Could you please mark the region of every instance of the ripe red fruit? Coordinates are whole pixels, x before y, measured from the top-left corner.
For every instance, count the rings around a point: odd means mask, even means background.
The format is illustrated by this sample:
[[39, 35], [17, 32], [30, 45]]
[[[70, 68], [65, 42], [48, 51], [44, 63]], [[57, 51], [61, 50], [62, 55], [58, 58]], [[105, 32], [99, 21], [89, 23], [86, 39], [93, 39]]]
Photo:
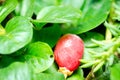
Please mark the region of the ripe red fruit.
[[60, 70], [63, 74], [70, 75], [71, 75], [72, 72], [76, 70], [79, 66], [80, 65], [80, 61], [78, 61], [82, 58], [84, 49], [84, 44], [81, 38], [78, 36], [74, 34], [66, 34], [60, 38], [57, 43], [54, 50], [54, 56], [55, 60], [59, 67], [59, 72]]

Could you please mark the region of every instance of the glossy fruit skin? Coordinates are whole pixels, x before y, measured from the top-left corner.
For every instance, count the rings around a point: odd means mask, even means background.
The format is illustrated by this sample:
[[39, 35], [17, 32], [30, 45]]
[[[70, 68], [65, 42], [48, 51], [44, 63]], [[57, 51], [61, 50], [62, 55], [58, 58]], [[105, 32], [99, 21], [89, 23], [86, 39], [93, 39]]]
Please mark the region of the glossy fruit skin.
[[82, 58], [84, 50], [84, 44], [81, 38], [78, 36], [74, 34], [66, 34], [62, 36], [58, 41], [55, 47], [54, 52], [54, 56], [55, 60], [59, 67], [64, 67], [71, 71], [72, 71], [76, 70], [79, 66], [80, 65], [80, 61], [78, 61]]

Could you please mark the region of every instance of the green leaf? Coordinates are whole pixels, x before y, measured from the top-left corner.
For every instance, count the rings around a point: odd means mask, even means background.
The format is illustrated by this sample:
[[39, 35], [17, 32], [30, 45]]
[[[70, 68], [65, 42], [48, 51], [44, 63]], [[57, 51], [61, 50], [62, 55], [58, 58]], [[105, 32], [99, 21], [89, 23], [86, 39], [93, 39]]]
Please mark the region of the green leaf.
[[111, 66], [111, 64], [112, 66], [115, 60], [115, 58], [114, 54], [110, 56], [109, 55], [108, 62], [105, 64]]
[[[95, 54], [99, 54], [100, 56], [100, 53], [104, 50], [101, 48], [96, 46], [96, 44], [92, 42], [92, 39], [98, 40], [99, 41], [104, 40], [104, 36], [102, 34], [95, 32], [85, 32], [87, 33], [80, 34], [80, 37], [83, 39], [85, 47], [83, 59], [88, 60], [86, 61], [94, 60], [93, 55], [94, 54], [95, 56]], [[96, 52], [97, 52], [98, 53], [96, 53]]]
[[120, 63], [118, 63], [116, 64], [110, 68], [111, 73], [110, 76], [110, 80], [119, 80], [120, 78], [119, 74], [120, 72]]
[[35, 0], [34, 9], [34, 13], [37, 15], [42, 8], [49, 6], [53, 6], [55, 4], [55, 0]]
[[79, 9], [81, 8], [85, 0], [69, 0], [71, 1], [67, 0], [61, 0], [61, 5], [70, 6], [72, 6]]
[[114, 3], [114, 8], [115, 10], [114, 11], [115, 13], [111, 15], [114, 15], [112, 18], [117, 20], [120, 21], [120, 9], [119, 4], [120, 6], [120, 1], [119, 0], [115, 0]]
[[34, 1], [36, 0], [20, 0], [18, 6], [17, 6], [15, 11], [17, 15], [29, 17], [31, 17], [33, 14], [34, 6], [33, 8], [34, 4]]
[[33, 80], [64, 80], [64, 75], [63, 75], [60, 73], [57, 72], [53, 74], [46, 73], [42, 73], [36, 74]]
[[47, 23], [44, 23], [32, 22], [34, 24], [34, 28], [35, 30], [39, 30], [43, 28]]
[[75, 73], [71, 75], [73, 76], [68, 77], [67, 80], [84, 80], [83, 71], [81, 68], [79, 68], [74, 72]]
[[[0, 7], [0, 24], [6, 17], [6, 16], [16, 8], [18, 2], [16, 1], [18, 0], [11, 0], [13, 1], [9, 0], [6, 0], [4, 4], [1, 6]], [[14, 5], [13, 6], [13, 4], [14, 4]]]
[[105, 21], [109, 13], [111, 6], [110, 8], [111, 2], [110, 0], [95, 0], [97, 1], [93, 0], [86, 0], [86, 4], [85, 2], [83, 9], [82, 10], [82, 16], [78, 24], [77, 25], [77, 26], [62, 27], [63, 32], [66, 33], [73, 33], [78, 34], [86, 32], [98, 26]]
[[[20, 62], [14, 62], [9, 65], [3, 68], [0, 68], [0, 80], [31, 80], [32, 74], [31, 76], [32, 72], [31, 69], [26, 63]], [[4, 64], [5, 64], [5, 63], [4, 62]]]
[[61, 6], [48, 6], [50, 7], [46, 7], [41, 10], [37, 16], [37, 20], [33, 20], [34, 23], [34, 21], [37, 22], [44, 23], [42, 22], [49, 23], [62, 23], [71, 22], [71, 23], [78, 20], [79, 19], [81, 15], [81, 11], [77, 9], [71, 7]]
[[6, 25], [5, 30], [6, 30], [6, 34], [5, 35], [1, 35], [0, 38], [0, 45], [3, 45], [1, 46], [0, 47], [0, 53], [3, 54], [10, 54], [18, 50], [26, 45], [31, 41], [33, 32], [32, 29], [33, 25], [29, 22], [30, 21], [23, 17], [15, 17], [9, 21]]
[[39, 33], [40, 41], [42, 41], [47, 43], [52, 47], [54, 47], [57, 41], [61, 35], [60, 26], [56, 25], [55, 26], [44, 28], [40, 30], [40, 35]]
[[[109, 69], [104, 70], [104, 68], [103, 70], [101, 66], [101, 69], [96, 72], [95, 75], [96, 76], [94, 80], [110, 80], [110, 73]], [[108, 68], [108, 67], [107, 66], [107, 68]]]
[[49, 68], [52, 64], [54, 60], [53, 57], [53, 52], [49, 45], [43, 42], [36, 42], [31, 44], [30, 44], [27, 49], [27, 51], [25, 55], [25, 60], [26, 58], [27, 63], [31, 65], [35, 73], [38, 73], [44, 71]]
[[80, 36], [83, 40], [85, 44], [85, 47], [88, 47], [93, 46], [93, 43], [91, 39], [100, 40], [104, 40], [104, 36], [102, 34], [95, 32], [87, 32], [80, 35]]
[[61, 73], [57, 71], [57, 68], [55, 64], [52, 65], [52, 66], [45, 71], [41, 73], [35, 74], [34, 80], [64, 80], [64, 75]]
[[0, 26], [0, 35], [4, 35], [6, 33], [5, 30], [1, 24]]
[[94, 59], [92, 55], [92, 53], [91, 55], [89, 51], [92, 49], [85, 48], [84, 51], [83, 59], [89, 62], [90, 60], [94, 60]]

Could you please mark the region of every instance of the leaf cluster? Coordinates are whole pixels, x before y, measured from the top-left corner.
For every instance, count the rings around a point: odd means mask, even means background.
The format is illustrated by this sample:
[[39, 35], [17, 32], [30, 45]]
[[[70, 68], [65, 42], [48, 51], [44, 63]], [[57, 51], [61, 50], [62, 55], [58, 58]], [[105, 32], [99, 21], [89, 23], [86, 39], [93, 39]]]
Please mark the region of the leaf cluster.
[[65, 79], [68, 80], [119, 80], [119, 76], [120, 68], [119, 70], [120, 62], [119, 58], [120, 48], [120, 9], [119, 4], [120, 6], [120, 0], [2, 0], [0, 3], [0, 80], [65, 80], [64, 75], [58, 72], [58, 67], [54, 60], [53, 51], [57, 41], [63, 35], [67, 33], [77, 34], [83, 39], [85, 46], [84, 55], [82, 59], [80, 60], [81, 64], [79, 68], [70, 76]]

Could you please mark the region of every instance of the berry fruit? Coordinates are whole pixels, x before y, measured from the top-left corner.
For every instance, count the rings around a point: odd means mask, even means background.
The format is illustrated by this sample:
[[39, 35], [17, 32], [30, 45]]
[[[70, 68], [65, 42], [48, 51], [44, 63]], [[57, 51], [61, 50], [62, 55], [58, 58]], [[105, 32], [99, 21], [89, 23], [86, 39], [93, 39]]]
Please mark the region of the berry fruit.
[[54, 56], [55, 60], [59, 67], [59, 71], [63, 73], [63, 74], [67, 76], [71, 75], [73, 71], [74, 71], [79, 67], [80, 63], [79, 59], [80, 60], [82, 58], [84, 50], [84, 44], [81, 38], [78, 36], [74, 34], [66, 34], [62, 36], [58, 41], [55, 47], [54, 52]]

